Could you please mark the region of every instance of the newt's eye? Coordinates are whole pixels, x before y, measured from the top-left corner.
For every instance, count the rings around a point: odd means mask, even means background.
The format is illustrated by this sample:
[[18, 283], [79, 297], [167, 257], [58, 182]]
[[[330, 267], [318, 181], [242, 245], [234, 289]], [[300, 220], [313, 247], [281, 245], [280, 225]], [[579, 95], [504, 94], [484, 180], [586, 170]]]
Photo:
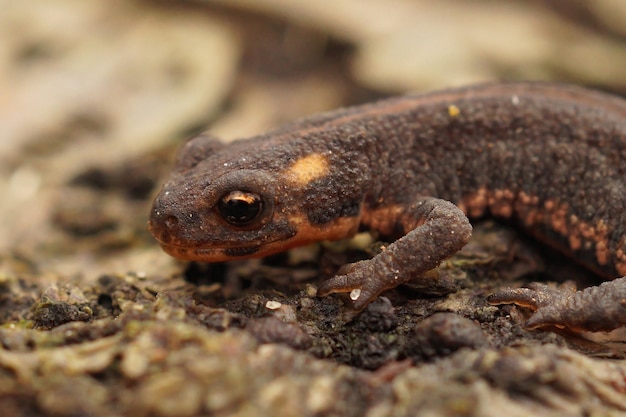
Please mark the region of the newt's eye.
[[263, 200], [261, 196], [253, 192], [241, 191], [231, 191], [220, 198], [217, 204], [217, 210], [222, 219], [233, 226], [238, 227], [247, 227], [257, 220], [263, 211]]

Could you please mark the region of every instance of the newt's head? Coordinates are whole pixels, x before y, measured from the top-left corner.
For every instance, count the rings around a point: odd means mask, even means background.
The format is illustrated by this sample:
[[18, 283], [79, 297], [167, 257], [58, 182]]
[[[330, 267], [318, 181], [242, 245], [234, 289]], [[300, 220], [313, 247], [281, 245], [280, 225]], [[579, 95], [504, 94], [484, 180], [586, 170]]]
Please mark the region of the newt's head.
[[[149, 222], [149, 229], [167, 253], [179, 259], [207, 262], [218, 262], [239, 258], [264, 256], [315, 241], [339, 239], [353, 234], [358, 227], [360, 205], [350, 213], [319, 207], [334, 197], [328, 193], [328, 187], [334, 188], [328, 155], [314, 152], [295, 154], [287, 147], [266, 146], [264, 142], [243, 141], [225, 145], [205, 134], [188, 141], [179, 154], [174, 171], [154, 201]], [[320, 218], [320, 209], [328, 211], [330, 215]]]

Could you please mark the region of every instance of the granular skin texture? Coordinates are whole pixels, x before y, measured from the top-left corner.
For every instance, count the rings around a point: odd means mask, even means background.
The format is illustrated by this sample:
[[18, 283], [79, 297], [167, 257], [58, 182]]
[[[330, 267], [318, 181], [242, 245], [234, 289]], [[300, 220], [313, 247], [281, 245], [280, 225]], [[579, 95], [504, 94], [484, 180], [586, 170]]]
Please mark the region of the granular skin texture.
[[[205, 134], [190, 140], [182, 150], [171, 176], [154, 202], [149, 227], [166, 252], [180, 259], [210, 262], [267, 255], [319, 240], [334, 240], [348, 237], [360, 230], [375, 230], [393, 242], [372, 259], [348, 265], [318, 287], [318, 296], [349, 291], [355, 315], [385, 290], [418, 278], [463, 247], [473, 231], [468, 219], [489, 216], [507, 219], [606, 279], [626, 276], [626, 100], [574, 86], [534, 83], [484, 84], [392, 99], [350, 108], [341, 109], [299, 120], [262, 135], [225, 145]], [[626, 324], [626, 279], [619, 279], [592, 294], [557, 303], [562, 310], [549, 313], [555, 320], [541, 321], [546, 308], [553, 307], [525, 302], [527, 297], [510, 291], [494, 295], [493, 303], [516, 303], [536, 310], [531, 327], [556, 324], [607, 329]], [[240, 199], [225, 207], [220, 204], [233, 190], [247, 193], [260, 203], [252, 206]], [[563, 310], [577, 299], [586, 300], [583, 309], [567, 315]], [[535, 287], [535, 298], [544, 291]]]

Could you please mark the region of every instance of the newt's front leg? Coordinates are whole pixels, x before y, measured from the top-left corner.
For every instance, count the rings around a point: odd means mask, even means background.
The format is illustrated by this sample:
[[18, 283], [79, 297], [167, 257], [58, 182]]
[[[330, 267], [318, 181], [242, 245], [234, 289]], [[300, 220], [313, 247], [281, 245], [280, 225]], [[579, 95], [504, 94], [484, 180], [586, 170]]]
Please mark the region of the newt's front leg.
[[322, 283], [318, 291], [318, 295], [325, 296], [332, 293], [351, 292], [352, 306], [356, 312], [362, 310], [382, 292], [414, 279], [437, 266], [464, 246], [471, 237], [472, 227], [464, 213], [452, 203], [444, 200], [432, 198], [423, 198], [408, 207], [395, 219], [404, 229], [406, 234], [390, 245], [382, 252], [371, 259], [344, 266], [336, 276]]

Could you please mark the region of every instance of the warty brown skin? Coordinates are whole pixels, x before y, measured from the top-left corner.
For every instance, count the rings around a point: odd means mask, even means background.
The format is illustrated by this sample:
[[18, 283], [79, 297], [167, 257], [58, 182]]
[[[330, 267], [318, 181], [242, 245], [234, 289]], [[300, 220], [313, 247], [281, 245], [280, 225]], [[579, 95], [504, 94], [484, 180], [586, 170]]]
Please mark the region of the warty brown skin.
[[[189, 141], [180, 152], [173, 174], [155, 200], [148, 226], [167, 253], [182, 259], [209, 262], [263, 256], [315, 241], [346, 238], [363, 229], [375, 230], [395, 241], [373, 259], [345, 266], [337, 276], [321, 284], [318, 293], [322, 296], [337, 292], [351, 292], [354, 310], [358, 312], [385, 290], [421, 276], [460, 249], [470, 239], [471, 227], [467, 217], [495, 216], [515, 221], [529, 232], [609, 280], [626, 274], [626, 101], [617, 97], [573, 86], [536, 83], [511, 83], [482, 85], [389, 99], [305, 118], [259, 136], [225, 145], [205, 134]], [[569, 318], [547, 305], [530, 305], [514, 290], [497, 294], [493, 303], [518, 303], [536, 309], [535, 317], [547, 315], [562, 317], [558, 325], [603, 321], [602, 329], [626, 325], [626, 277], [605, 284], [603, 291], [613, 294], [610, 300], [595, 296], [593, 305]], [[236, 204], [260, 203], [253, 219], [244, 225], [234, 224], [221, 205], [234, 190], [245, 195], [233, 197]], [[563, 297], [585, 297], [579, 293], [563, 293]], [[591, 319], [578, 317], [587, 313], [595, 315]]]

